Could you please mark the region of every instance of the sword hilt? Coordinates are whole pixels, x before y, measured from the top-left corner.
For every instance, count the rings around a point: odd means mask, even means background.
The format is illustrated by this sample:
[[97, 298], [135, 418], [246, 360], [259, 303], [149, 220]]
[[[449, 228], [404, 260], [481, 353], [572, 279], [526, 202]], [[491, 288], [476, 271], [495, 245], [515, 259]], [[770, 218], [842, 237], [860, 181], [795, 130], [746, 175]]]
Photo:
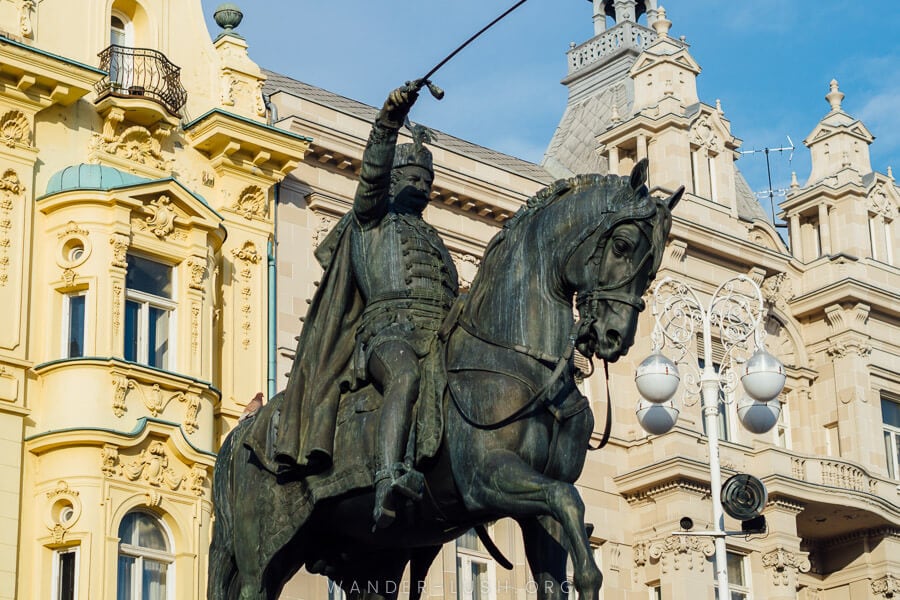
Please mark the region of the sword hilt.
[[444, 90], [427, 79], [418, 79], [410, 82], [406, 82], [406, 88], [410, 91], [419, 92], [423, 87], [427, 87], [433, 97], [438, 100], [442, 100], [445, 94]]

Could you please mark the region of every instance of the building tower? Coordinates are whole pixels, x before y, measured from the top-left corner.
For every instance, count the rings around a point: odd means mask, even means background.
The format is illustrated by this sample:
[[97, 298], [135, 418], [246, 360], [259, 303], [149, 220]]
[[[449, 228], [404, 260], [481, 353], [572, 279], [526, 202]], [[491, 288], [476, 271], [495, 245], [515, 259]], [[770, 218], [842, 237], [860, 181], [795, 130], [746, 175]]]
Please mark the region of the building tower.
[[[658, 13], [657, 0], [591, 0], [593, 4], [594, 37], [578, 46], [573, 42], [567, 54], [568, 74], [561, 82], [569, 88], [568, 103], [557, 130], [549, 145], [542, 164], [553, 176], [562, 177], [577, 173], [607, 172], [607, 160], [595, 153], [595, 136], [617, 119], [630, 113], [634, 96], [634, 84], [627, 74], [640, 53], [656, 40], [657, 34], [647, 25], [656, 21]], [[638, 24], [643, 16], [646, 25]]]

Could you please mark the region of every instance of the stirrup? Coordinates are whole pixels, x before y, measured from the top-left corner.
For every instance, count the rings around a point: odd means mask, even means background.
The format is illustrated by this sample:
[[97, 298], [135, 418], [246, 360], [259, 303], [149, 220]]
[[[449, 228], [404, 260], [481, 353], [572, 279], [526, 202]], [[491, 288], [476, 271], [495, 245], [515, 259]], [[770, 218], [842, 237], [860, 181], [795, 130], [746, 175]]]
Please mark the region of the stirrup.
[[399, 473], [397, 477], [392, 477], [391, 490], [409, 499], [418, 502], [422, 500], [424, 485], [424, 476], [419, 472], [405, 463], [399, 462], [393, 465], [392, 469], [394, 473]]

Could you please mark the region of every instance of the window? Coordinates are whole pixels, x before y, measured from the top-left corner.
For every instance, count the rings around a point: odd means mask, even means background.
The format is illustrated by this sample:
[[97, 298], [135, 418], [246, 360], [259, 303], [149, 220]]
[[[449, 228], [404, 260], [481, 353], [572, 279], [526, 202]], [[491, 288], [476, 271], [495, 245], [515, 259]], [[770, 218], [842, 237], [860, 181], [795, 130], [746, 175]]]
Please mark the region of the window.
[[[746, 556], [731, 552], [727, 552], [727, 566], [728, 584], [730, 595], [730, 600], [751, 600], [749, 584], [746, 569]], [[718, 600], [719, 597], [718, 588], [714, 597]], [[715, 567], [712, 574], [715, 578]], [[715, 559], [713, 563], [715, 566]]]
[[873, 259], [893, 265], [893, 255], [891, 229], [892, 223], [880, 214], [868, 213], [868, 226], [870, 246], [870, 254]]
[[170, 340], [174, 339], [173, 333], [174, 323], [173, 280], [172, 267], [150, 260], [135, 256], [129, 255], [127, 259], [124, 356], [126, 360], [141, 363], [166, 370], [173, 361]]
[[648, 585], [649, 597], [650, 600], [662, 600], [662, 586], [658, 583]]
[[328, 577], [327, 582], [327, 596], [328, 600], [346, 600], [346, 594], [339, 584]]
[[887, 469], [890, 477], [900, 480], [900, 402], [888, 397], [883, 391], [881, 394], [881, 404], [886, 460]]
[[80, 293], [68, 294], [64, 296], [63, 311], [64, 334], [63, 345], [63, 356], [69, 358], [84, 357], [85, 313], [86, 296], [82, 291]]
[[110, 21], [110, 44], [125, 47], [131, 47], [134, 45], [133, 40], [133, 28], [131, 20], [123, 14], [115, 11], [111, 14]]
[[790, 432], [790, 417], [788, 404], [783, 400], [784, 396], [782, 396], [781, 405], [781, 410], [777, 421], [773, 431], [775, 445], [790, 450], [792, 446]]
[[456, 540], [457, 552], [457, 570], [458, 600], [493, 600], [495, 596], [495, 564], [478, 538], [474, 530], [470, 530]]
[[148, 513], [140, 512], [132, 512], [125, 515], [120, 525], [118, 535], [120, 539], [119, 546], [117, 584], [117, 600], [168, 600], [174, 588], [171, 575], [174, 558], [167, 535], [158, 519]]
[[51, 596], [52, 600], [75, 600], [77, 596], [78, 548], [76, 547], [56, 551], [54, 554], [52, 587]]

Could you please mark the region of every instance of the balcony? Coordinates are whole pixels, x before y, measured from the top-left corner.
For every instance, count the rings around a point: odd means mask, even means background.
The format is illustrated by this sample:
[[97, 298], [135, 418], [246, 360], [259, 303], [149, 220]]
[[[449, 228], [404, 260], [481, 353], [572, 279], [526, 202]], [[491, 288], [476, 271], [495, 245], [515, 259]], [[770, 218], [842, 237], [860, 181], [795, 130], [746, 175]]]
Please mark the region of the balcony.
[[631, 22], [625, 21], [598, 35], [586, 42], [568, 51], [569, 75], [601, 62], [611, 56], [627, 49], [633, 50], [636, 56], [651, 45], [658, 37], [657, 33], [651, 29]]
[[180, 118], [180, 111], [187, 99], [187, 94], [180, 81], [180, 68], [171, 63], [162, 53], [152, 49], [132, 48], [113, 45], [99, 53], [101, 69], [107, 72], [108, 76], [99, 81], [95, 86], [97, 96], [96, 103], [108, 97], [123, 98], [149, 99], [163, 106], [170, 115]]

